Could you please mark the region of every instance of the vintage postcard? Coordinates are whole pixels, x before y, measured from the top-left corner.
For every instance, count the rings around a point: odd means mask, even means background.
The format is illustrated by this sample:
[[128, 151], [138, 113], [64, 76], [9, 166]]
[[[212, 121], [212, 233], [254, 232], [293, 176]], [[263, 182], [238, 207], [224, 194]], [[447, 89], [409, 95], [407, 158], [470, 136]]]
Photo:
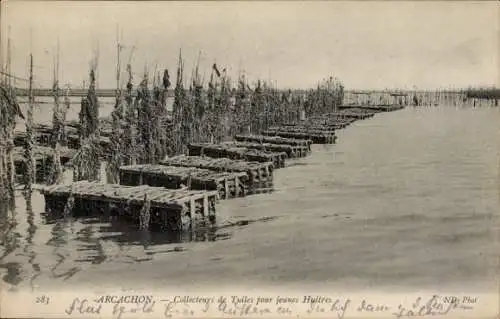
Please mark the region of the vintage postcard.
[[0, 61], [0, 318], [369, 318], [499, 318], [500, 111], [500, 2], [435, 1], [26, 1], [1, 1]]

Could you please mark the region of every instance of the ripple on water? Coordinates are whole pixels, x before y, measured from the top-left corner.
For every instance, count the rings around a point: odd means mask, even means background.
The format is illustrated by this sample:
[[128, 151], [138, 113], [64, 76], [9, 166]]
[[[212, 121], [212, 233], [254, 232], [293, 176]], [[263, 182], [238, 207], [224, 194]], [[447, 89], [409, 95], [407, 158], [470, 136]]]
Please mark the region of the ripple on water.
[[233, 283], [245, 273], [247, 281], [293, 283], [334, 282], [340, 286], [345, 284], [380, 287], [386, 285], [411, 286], [433, 286], [438, 280], [442, 286], [456, 282], [485, 285], [490, 281], [499, 247], [493, 236], [497, 224], [498, 198], [499, 129], [500, 111], [493, 109], [460, 109], [444, 108], [413, 108], [397, 112], [378, 115], [350, 126], [341, 132], [335, 145], [313, 145], [312, 154], [306, 158], [291, 161], [289, 167], [275, 171], [274, 192], [219, 202], [217, 227], [208, 227], [185, 233], [161, 232], [140, 232], [134, 226], [113, 220], [86, 219], [46, 222], [43, 218], [43, 197], [34, 192], [30, 210], [22, 197], [16, 198], [17, 210], [13, 213], [0, 208], [0, 269], [4, 283], [14, 286], [32, 285], [62, 281], [95, 284], [106, 281], [103, 277], [140, 280], [143, 285], [153, 285], [166, 280], [199, 280], [205, 282], [212, 278], [217, 283]]

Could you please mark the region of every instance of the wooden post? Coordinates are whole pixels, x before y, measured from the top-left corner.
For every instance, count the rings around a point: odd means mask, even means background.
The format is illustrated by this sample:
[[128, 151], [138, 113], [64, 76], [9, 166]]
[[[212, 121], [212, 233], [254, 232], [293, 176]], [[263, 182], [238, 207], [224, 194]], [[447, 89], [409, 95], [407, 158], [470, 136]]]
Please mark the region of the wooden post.
[[[14, 187], [15, 179], [15, 170], [13, 158], [13, 132], [15, 124], [15, 118], [16, 114], [12, 113], [7, 115], [9, 119], [6, 119], [7, 125], [6, 129], [7, 133], [6, 158], [7, 186], [8, 190], [10, 208], [15, 208], [15, 191]], [[7, 67], [6, 82], [8, 90], [6, 99], [13, 99], [13, 101], [5, 101], [9, 109], [16, 107], [12, 104], [17, 104], [14, 97], [15, 90], [12, 88], [11, 81], [11, 38], [10, 36], [11, 28], [9, 25], [8, 29], [7, 48]]]
[[139, 174], [139, 178], [138, 185], [143, 185], [144, 180], [142, 171], [140, 171]]
[[225, 198], [223, 199], [229, 199], [230, 195], [229, 197], [229, 187], [227, 178], [224, 178], [223, 182], [224, 184], [225, 194]]
[[61, 114], [65, 112], [64, 110], [62, 113], [59, 105], [59, 85], [58, 81], [59, 69], [59, 39], [57, 42], [57, 54], [54, 60], [53, 93], [54, 100], [53, 117], [52, 126], [53, 124], [52, 134], [50, 143], [53, 149], [53, 156], [51, 166], [48, 171], [49, 171], [50, 176], [48, 176], [48, 180], [49, 184], [54, 184], [59, 183], [62, 177], [62, 166], [60, 161], [60, 157], [59, 148], [62, 137], [65, 124], [64, 121], [64, 116]]
[[33, 56], [34, 55], [30, 54], [29, 81], [29, 94], [26, 127], [25, 155], [26, 170], [25, 191], [26, 198], [31, 198], [32, 190], [32, 185], [36, 180], [35, 164], [33, 157], [33, 111], [34, 103], [32, 86], [33, 84]]
[[193, 228], [193, 220], [196, 215], [196, 203], [194, 198], [192, 196], [190, 199], [190, 218], [190, 226], [192, 230]]
[[148, 230], [150, 221], [150, 214], [151, 202], [148, 198], [146, 193], [144, 196], [143, 205], [141, 209], [139, 219], [140, 217], [140, 229], [143, 230]]
[[235, 186], [235, 197], [239, 197], [239, 189], [240, 181], [238, 177], [239, 176], [235, 176], [234, 182]]
[[204, 218], [208, 218], [209, 212], [209, 206], [208, 197], [206, 193], [205, 193], [203, 197], [203, 216]]
[[211, 223], [215, 223], [216, 219], [216, 216], [215, 199], [211, 199], [209, 202], [209, 214], [208, 218]]
[[116, 41], [117, 51], [116, 80], [115, 105], [112, 114], [112, 132], [110, 140], [111, 142], [111, 156], [110, 160], [107, 164], [106, 170], [108, 183], [119, 183], [119, 168], [122, 163], [122, 141], [121, 143], [122, 136], [121, 131], [123, 111], [122, 109], [121, 94], [120, 81], [121, 67], [120, 56], [121, 46], [119, 42], [119, 38], [118, 25], [117, 28], [117, 37]]

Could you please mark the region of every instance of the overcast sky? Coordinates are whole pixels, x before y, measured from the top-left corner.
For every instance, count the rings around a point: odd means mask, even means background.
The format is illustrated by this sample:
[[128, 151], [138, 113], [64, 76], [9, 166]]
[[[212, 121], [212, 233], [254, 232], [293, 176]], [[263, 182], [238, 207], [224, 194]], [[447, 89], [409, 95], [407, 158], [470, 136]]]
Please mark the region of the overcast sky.
[[[12, 50], [12, 73], [25, 78], [28, 73], [28, 54], [33, 51], [35, 64], [35, 79], [38, 87], [50, 87], [53, 73], [53, 58], [58, 38], [60, 45], [60, 81], [78, 87], [86, 80], [93, 53], [99, 42], [99, 87], [104, 88], [115, 88], [116, 40], [117, 24], [122, 31], [122, 44], [136, 47], [132, 59], [133, 68], [138, 77], [146, 67], [151, 71], [167, 67], [174, 75], [179, 51], [181, 47], [188, 76], [201, 50], [201, 66], [208, 80], [211, 65], [215, 61], [235, 77], [241, 68], [252, 78], [275, 79], [280, 87], [304, 88], [314, 86], [321, 78], [334, 75], [343, 80], [347, 88], [360, 89], [413, 88], [465, 87], [471, 85], [499, 85], [499, 55], [500, 50], [499, 7], [496, 1], [474, 2], [340, 2], [134, 2], [41, 2], [13, 1], [2, 1], [2, 26], [3, 60], [5, 64], [7, 26], [11, 26]], [[123, 53], [123, 60], [128, 60], [131, 52], [128, 48]], [[21, 87], [26, 83], [17, 82]]]

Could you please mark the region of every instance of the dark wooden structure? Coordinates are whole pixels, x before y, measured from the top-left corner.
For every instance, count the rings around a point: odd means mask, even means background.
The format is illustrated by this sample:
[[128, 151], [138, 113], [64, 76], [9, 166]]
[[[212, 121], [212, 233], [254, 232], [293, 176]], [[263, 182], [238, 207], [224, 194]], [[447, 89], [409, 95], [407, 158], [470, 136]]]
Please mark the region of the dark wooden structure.
[[311, 145], [313, 142], [312, 140], [294, 139], [284, 138], [277, 136], [253, 135], [234, 135], [234, 139], [239, 142], [267, 143], [274, 144], [280, 144], [296, 146], [305, 146], [310, 153], [311, 150]]
[[309, 131], [304, 128], [300, 129], [298, 128], [294, 129], [282, 127], [278, 128], [275, 128], [267, 130], [261, 132], [262, 135], [271, 136], [277, 136], [285, 138], [299, 139], [312, 140], [314, 144], [334, 144], [337, 138], [335, 134], [330, 132], [326, 133], [321, 131]]
[[282, 152], [286, 153], [288, 158], [294, 158], [305, 157], [309, 152], [307, 146], [296, 145], [276, 144], [266, 143], [244, 142], [239, 142], [227, 142], [222, 144], [230, 147], [240, 147], [244, 148], [260, 150], [272, 152]]
[[[34, 139], [36, 144], [42, 146], [50, 146], [52, 138], [53, 131], [52, 126], [44, 124], [36, 124], [34, 127]], [[80, 140], [77, 129], [69, 125], [65, 125], [65, 133], [63, 137], [63, 146], [73, 149], [80, 149]], [[101, 130], [100, 133], [100, 144], [105, 152], [110, 149], [111, 144], [109, 136], [110, 136], [111, 132], [110, 130]], [[15, 131], [14, 142], [15, 146], [21, 147], [25, 144], [26, 136], [26, 131]]]
[[[35, 183], [44, 183], [53, 163], [54, 150], [50, 147], [45, 146], [35, 145], [33, 149], [34, 162], [36, 166], [36, 172]], [[16, 179], [21, 182], [26, 171], [26, 165], [25, 152], [23, 147], [15, 147], [13, 156], [16, 175]], [[61, 164], [64, 165], [68, 163], [78, 151], [64, 147], [60, 147], [59, 152]]]
[[389, 112], [399, 110], [404, 108], [404, 106], [396, 104], [377, 104], [375, 105], [347, 105], [339, 106], [339, 111], [340, 113], [344, 111], [357, 109], [355, 110], [359, 111], [368, 112], [373, 112], [377, 113], [382, 112]]
[[281, 168], [285, 166], [286, 153], [282, 152], [271, 152], [259, 150], [240, 147], [234, 147], [229, 145], [219, 144], [199, 143], [189, 144], [189, 155], [194, 156], [203, 156], [203, 155], [215, 158], [222, 158], [224, 157], [232, 159], [239, 159], [248, 161], [267, 162], [272, 162], [275, 169]]
[[[208, 221], [214, 224], [216, 213], [216, 204], [218, 200], [218, 195], [216, 191], [173, 190], [160, 187], [154, 187], [143, 185], [137, 187], [82, 181], [67, 185], [55, 185], [42, 188], [41, 192], [45, 198], [45, 210], [50, 218], [62, 218], [67, 210], [70, 197], [75, 202], [69, 210], [74, 217], [89, 216], [104, 216], [124, 218], [136, 222], [142, 220], [148, 227], [158, 227], [162, 229], [179, 230], [185, 230], [192, 229], [194, 222], [203, 222]], [[149, 205], [147, 216], [143, 216], [146, 201]]]
[[268, 128], [268, 131], [278, 131], [291, 132], [295, 132], [308, 133], [314, 135], [322, 135], [320, 134], [329, 135], [335, 135], [335, 130], [321, 129], [316, 129], [313, 127], [309, 125], [289, 125], [285, 126], [276, 126]]
[[205, 156], [192, 156], [181, 155], [169, 158], [159, 162], [163, 165], [185, 167], [194, 167], [211, 170], [218, 172], [243, 172], [247, 174], [249, 184], [248, 189], [249, 194], [257, 192], [258, 189], [272, 187], [273, 179], [273, 173], [274, 167], [272, 162], [250, 162], [242, 160], [235, 160], [227, 158], [213, 158]]
[[195, 190], [210, 190], [217, 191], [221, 199], [226, 199], [245, 196], [248, 192], [249, 184], [249, 178], [245, 172], [222, 172], [192, 167], [167, 166], [161, 165], [144, 164], [142, 165], [132, 165], [120, 167], [120, 184], [130, 186], [148, 185], [150, 186], [170, 188], [175, 189], [185, 187]]

